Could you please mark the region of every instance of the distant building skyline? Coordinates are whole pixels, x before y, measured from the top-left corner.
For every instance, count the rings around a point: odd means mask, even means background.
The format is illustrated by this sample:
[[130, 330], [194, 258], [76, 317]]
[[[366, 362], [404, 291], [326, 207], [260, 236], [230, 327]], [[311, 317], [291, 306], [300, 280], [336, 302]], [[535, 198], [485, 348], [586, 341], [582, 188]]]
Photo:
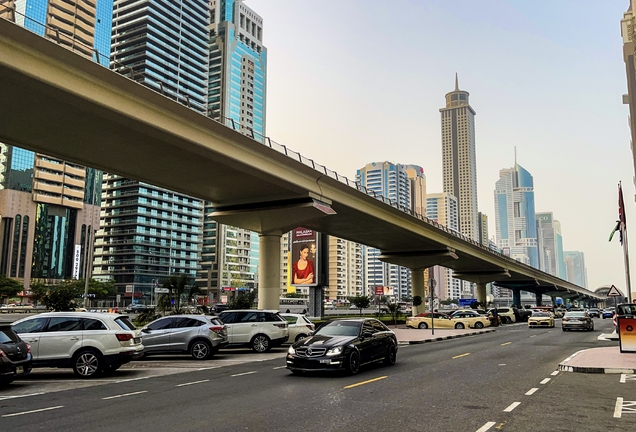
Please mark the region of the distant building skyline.
[[560, 222], [554, 219], [552, 212], [536, 212], [537, 233], [539, 258], [539, 269], [565, 280], [567, 280], [564, 258], [563, 245]]
[[584, 253], [580, 251], [564, 251], [564, 256], [567, 278], [568, 281], [587, 289], [587, 270], [585, 264], [585, 260]]

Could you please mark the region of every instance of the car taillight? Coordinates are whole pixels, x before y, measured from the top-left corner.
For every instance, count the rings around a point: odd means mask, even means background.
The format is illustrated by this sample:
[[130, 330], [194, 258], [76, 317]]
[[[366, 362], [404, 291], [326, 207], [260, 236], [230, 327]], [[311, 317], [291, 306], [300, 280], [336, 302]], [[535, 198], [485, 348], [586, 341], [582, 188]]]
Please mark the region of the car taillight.
[[222, 331], [224, 327], [216, 325], [214, 326], [209, 327], [209, 330], [216, 332], [218, 332]]
[[126, 333], [122, 334], [119, 333], [115, 335], [119, 341], [128, 341], [132, 339], [133, 339], [133, 335], [131, 334]]
[[313, 331], [315, 327], [314, 326], [313, 324], [307, 324], [306, 326], [311, 330]]
[[568, 321], [569, 319], [565, 317], [561, 319], [563, 320], [561, 321]]

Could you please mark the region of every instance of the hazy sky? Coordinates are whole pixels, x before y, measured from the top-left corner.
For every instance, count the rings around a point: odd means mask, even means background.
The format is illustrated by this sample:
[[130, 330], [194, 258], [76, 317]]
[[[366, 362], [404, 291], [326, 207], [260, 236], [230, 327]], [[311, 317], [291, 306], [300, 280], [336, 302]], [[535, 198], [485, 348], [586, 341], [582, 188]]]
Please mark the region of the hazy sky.
[[[585, 254], [590, 290], [610, 283], [625, 288], [624, 256], [616, 235], [612, 243], [607, 240], [617, 218], [617, 183], [622, 180], [629, 228], [636, 215], [633, 160], [630, 145], [627, 106], [622, 104], [622, 96], [627, 90], [619, 24], [629, 0], [521, 0], [517, 1], [401, 0], [246, 0], [246, 4], [263, 17], [263, 39], [268, 51], [266, 135], [341, 174], [354, 179], [356, 170], [375, 160], [420, 165], [425, 169], [428, 193], [442, 192], [442, 171], [440, 109], [445, 103], [444, 95], [454, 89], [454, 74], [458, 72], [460, 89], [470, 92], [470, 105], [475, 109], [478, 195], [479, 210], [489, 215], [490, 238], [495, 235], [494, 188], [500, 169], [513, 167], [515, 145], [518, 162], [534, 176], [536, 212], [551, 211], [561, 223], [565, 250], [579, 250]], [[636, 246], [636, 225], [632, 226], [632, 243]]]

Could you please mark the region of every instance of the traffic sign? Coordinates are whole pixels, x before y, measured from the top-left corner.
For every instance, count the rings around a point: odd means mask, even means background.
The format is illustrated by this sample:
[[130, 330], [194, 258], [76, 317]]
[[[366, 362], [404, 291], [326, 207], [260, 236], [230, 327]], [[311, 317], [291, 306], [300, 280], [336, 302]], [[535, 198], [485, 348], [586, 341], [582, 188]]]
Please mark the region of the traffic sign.
[[623, 297], [623, 295], [613, 284], [607, 294], [607, 296], [618, 296]]
[[155, 288], [154, 291], [156, 293], [169, 293], [169, 289], [167, 288]]

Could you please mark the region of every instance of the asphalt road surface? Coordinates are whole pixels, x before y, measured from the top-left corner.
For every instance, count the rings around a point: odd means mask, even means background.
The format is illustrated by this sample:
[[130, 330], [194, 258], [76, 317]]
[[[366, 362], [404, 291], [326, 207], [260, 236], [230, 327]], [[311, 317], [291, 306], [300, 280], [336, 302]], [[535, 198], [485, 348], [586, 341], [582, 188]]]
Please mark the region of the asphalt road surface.
[[396, 366], [367, 366], [355, 377], [342, 374], [293, 376], [284, 367], [284, 348], [262, 355], [254, 354], [246, 350], [228, 350], [205, 362], [196, 362], [185, 357], [156, 358], [127, 365], [111, 376], [87, 381], [75, 379], [70, 370], [37, 370], [28, 378], [0, 393], [0, 431], [32, 431], [53, 430], [76, 431], [119, 431], [133, 428], [137, 431], [169, 432], [180, 431], [426, 431], [633, 431], [636, 426], [636, 411], [630, 411], [630, 401], [636, 401], [636, 377], [557, 372], [557, 364], [580, 349], [611, 345], [618, 342], [596, 340], [600, 332], [611, 332], [611, 320], [595, 320], [595, 332], [562, 332], [558, 326], [554, 329], [528, 329], [526, 323], [504, 326], [491, 333], [418, 345], [400, 346]]

